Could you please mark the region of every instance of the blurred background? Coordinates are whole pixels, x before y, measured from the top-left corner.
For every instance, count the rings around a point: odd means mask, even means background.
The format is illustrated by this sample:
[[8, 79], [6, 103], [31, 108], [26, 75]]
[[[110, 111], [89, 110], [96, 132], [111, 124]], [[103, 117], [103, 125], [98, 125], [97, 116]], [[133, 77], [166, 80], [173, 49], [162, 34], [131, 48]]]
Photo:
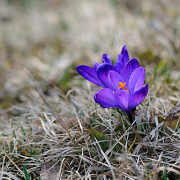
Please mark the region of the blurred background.
[[121, 51], [122, 47], [126, 44], [131, 58], [135, 57], [140, 61], [141, 65], [146, 67], [146, 71], [149, 75], [149, 84], [158, 74], [158, 70], [162, 72], [170, 70], [167, 77], [176, 79], [180, 77], [179, 71], [180, 41], [180, 4], [178, 0], [153, 0], [149, 1], [139, 0], [73, 0], [1, 0], [0, 3], [0, 98], [1, 109], [7, 109], [16, 104], [24, 102], [26, 100], [19, 89], [29, 92], [32, 87], [32, 82], [24, 68], [31, 72], [45, 92], [54, 84], [65, 93], [74, 86], [78, 85], [75, 66], [79, 64], [84, 64], [92, 66], [92, 62], [101, 62], [101, 57], [103, 53], [108, 53], [111, 59], [115, 60]]

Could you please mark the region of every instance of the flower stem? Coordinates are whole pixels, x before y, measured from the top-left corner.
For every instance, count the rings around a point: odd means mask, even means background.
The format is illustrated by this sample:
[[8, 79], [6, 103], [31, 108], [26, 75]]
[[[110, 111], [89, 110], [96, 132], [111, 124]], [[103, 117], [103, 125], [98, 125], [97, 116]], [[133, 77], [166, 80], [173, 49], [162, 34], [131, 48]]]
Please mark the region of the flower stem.
[[[129, 113], [128, 116], [131, 124], [134, 122], [135, 118], [135, 112], [136, 108], [135, 107], [132, 111], [132, 113]], [[136, 124], [135, 122], [134, 124]]]

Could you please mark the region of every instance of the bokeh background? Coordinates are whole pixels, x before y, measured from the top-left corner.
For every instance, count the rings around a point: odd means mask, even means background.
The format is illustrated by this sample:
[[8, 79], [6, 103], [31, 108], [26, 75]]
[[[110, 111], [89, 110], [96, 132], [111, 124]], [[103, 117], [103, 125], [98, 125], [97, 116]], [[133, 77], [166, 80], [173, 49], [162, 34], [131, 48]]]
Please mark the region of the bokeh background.
[[142, 65], [146, 67], [150, 83], [153, 81], [154, 73], [157, 69], [161, 71], [169, 69], [171, 70], [169, 74], [176, 79], [179, 77], [180, 33], [180, 5], [178, 0], [168, 0], [164, 1], [160, 0], [153, 0], [149, 1], [139, 0], [91, 0], [27, 0], [0, 0], [0, 95], [1, 109], [8, 109], [12, 110], [12, 106], [26, 101], [20, 90], [21, 88], [24, 92], [28, 92], [32, 90], [32, 82], [24, 68], [26, 68], [36, 79], [45, 92], [50, 88], [52, 83], [66, 93], [73, 86], [80, 85], [77, 83], [71, 83], [77, 81], [75, 66], [79, 64], [83, 64], [92, 65], [93, 62], [101, 62], [101, 57], [103, 53], [108, 53], [111, 58], [115, 60], [121, 51], [122, 46], [126, 43], [131, 58], [136, 56]]

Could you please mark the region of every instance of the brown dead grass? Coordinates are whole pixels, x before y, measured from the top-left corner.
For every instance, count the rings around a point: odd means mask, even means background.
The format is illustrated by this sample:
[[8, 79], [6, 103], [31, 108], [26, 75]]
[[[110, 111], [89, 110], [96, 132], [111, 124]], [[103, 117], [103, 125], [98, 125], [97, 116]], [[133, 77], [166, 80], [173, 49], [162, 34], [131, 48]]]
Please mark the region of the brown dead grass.
[[[1, 41], [0, 46], [0, 98], [1, 102], [0, 119], [0, 179], [19, 179], [26, 178], [22, 167], [25, 166], [29, 175], [33, 179], [155, 179], [180, 179], [180, 129], [174, 130], [165, 126], [162, 120], [166, 118], [170, 110], [179, 103], [180, 94], [179, 51], [180, 44], [179, 39], [179, 6], [178, 1], [169, 1], [163, 2], [155, 0], [151, 1], [103, 1], [103, 6], [101, 1], [60, 1], [54, 0], [38, 1], [19, 1], [19, 3], [4, 1], [0, 1], [0, 37]], [[112, 59], [116, 59], [124, 43], [127, 45], [130, 55], [139, 59], [141, 64], [146, 67], [146, 80], [149, 84], [150, 91], [145, 101], [137, 109], [136, 117], [137, 127], [129, 126], [126, 115], [114, 109], [104, 109], [94, 103], [93, 94], [99, 88], [83, 80], [75, 71], [75, 65], [80, 64], [92, 65], [95, 61], [101, 62], [101, 53], [108, 53]], [[24, 69], [25, 67], [35, 78], [42, 89], [38, 94], [32, 80]], [[47, 98], [48, 102], [44, 103]]]

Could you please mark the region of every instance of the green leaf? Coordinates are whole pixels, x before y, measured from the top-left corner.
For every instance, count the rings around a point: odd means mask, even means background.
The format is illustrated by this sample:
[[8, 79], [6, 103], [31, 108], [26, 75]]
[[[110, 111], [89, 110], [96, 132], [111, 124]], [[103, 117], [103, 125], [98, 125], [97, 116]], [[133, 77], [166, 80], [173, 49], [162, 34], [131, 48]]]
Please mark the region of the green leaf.
[[26, 135], [26, 133], [23, 127], [21, 125], [21, 130], [24, 136]]
[[[105, 141], [107, 140], [103, 134], [102, 134], [98, 131], [97, 131], [92, 127], [91, 126], [88, 130], [90, 134], [93, 138], [96, 138], [99, 142], [100, 140], [100, 143], [99, 143], [101, 147], [104, 152], [108, 150], [109, 148], [109, 144]], [[104, 142], [101, 142], [102, 140]]]
[[13, 131], [13, 135], [15, 139], [16, 138], [16, 134], [14, 129]]
[[27, 171], [26, 167], [23, 165], [23, 169], [25, 176], [26, 180], [30, 180], [30, 178]]

